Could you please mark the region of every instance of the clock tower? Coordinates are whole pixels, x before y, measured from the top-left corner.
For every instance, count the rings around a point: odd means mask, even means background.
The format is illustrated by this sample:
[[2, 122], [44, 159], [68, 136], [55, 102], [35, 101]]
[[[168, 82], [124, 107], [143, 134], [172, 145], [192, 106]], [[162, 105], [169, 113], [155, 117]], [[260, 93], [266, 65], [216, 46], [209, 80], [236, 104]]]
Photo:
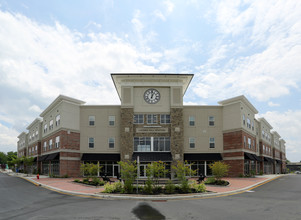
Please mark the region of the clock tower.
[[183, 159], [183, 97], [194, 74], [111, 74], [112, 78], [121, 101], [121, 113], [120, 150], [121, 160], [135, 160], [139, 155], [140, 161], [145, 162], [162, 161], [170, 164]]

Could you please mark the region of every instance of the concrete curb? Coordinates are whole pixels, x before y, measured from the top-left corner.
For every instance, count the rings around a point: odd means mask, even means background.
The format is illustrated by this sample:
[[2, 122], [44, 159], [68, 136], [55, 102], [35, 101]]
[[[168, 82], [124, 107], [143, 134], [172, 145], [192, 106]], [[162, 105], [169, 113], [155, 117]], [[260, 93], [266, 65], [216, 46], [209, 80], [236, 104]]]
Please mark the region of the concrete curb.
[[184, 194], [182, 195], [180, 194], [168, 196], [164, 195], [164, 196], [160, 195], [156, 196], [144, 196], [146, 195], [141, 196], [133, 194], [134, 195], [108, 194], [99, 194], [83, 193], [65, 190], [60, 189], [55, 187], [49, 186], [45, 184], [42, 184], [28, 177], [22, 177], [16, 176], [18, 177], [26, 180], [38, 186], [54, 191], [64, 194], [77, 196], [84, 197], [101, 199], [122, 200], [144, 200], [148, 201], [153, 200], [159, 201], [174, 200], [193, 199], [212, 198], [216, 197], [227, 196], [242, 193], [248, 191], [257, 187], [264, 184], [274, 180], [282, 176], [283, 175], [275, 175], [275, 176], [262, 181], [247, 187], [240, 189], [227, 192], [215, 193], [190, 194]]

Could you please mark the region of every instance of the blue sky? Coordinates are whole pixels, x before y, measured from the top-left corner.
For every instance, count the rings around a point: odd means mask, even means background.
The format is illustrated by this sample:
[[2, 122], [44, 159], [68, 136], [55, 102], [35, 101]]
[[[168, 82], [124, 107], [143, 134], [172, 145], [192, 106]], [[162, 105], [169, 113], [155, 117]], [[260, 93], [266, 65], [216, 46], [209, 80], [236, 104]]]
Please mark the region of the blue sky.
[[194, 78], [184, 98], [185, 104], [216, 105], [218, 101], [244, 94], [259, 111], [257, 117], [265, 117], [286, 142], [288, 160], [301, 161], [301, 94], [300, 90], [301, 80], [301, 0], [281, 1], [238, 1], [234, 0], [212, 1], [95, 1], [35, 1], [0, 0], [0, 151], [16, 150], [17, 137], [58, 95], [62, 94], [83, 100], [90, 104], [120, 104], [109, 73], [123, 72], [128, 73], [194, 73]]

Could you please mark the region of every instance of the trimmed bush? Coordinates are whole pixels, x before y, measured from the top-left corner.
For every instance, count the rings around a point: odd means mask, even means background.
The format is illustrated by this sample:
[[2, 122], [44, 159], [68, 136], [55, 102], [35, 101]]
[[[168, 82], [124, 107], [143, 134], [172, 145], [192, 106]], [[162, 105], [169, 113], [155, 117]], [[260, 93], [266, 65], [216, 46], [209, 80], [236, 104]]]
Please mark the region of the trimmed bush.
[[175, 192], [176, 187], [171, 180], [168, 180], [167, 184], [165, 186], [165, 193], [170, 194], [176, 193]]
[[191, 189], [195, 191], [193, 192], [201, 193], [206, 192], [206, 187], [204, 183], [199, 184], [195, 181], [193, 181], [190, 185]]

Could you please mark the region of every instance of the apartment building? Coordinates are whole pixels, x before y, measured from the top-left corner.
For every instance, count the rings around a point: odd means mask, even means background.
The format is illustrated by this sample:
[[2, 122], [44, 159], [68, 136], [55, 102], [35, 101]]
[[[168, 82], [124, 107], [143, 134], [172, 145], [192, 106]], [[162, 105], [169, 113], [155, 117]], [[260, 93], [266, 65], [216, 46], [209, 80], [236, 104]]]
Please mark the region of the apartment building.
[[139, 160], [140, 177], [146, 177], [146, 164], [156, 161], [163, 161], [168, 169], [179, 160], [188, 162], [192, 170], [197, 170], [197, 174], [212, 175], [209, 166], [212, 162], [222, 160], [230, 165], [229, 176], [237, 176], [241, 174], [249, 174], [252, 170], [257, 173], [281, 173], [285, 171], [285, 142], [276, 131], [271, 132], [272, 126], [263, 118], [256, 119], [257, 110], [244, 96], [240, 96], [221, 101], [216, 106], [183, 106], [183, 97], [193, 77], [193, 74], [110, 74], [122, 105], [86, 105], [83, 101], [61, 95], [56, 98], [40, 115], [40, 116], [27, 127], [28, 133], [23, 132], [18, 137], [18, 156], [34, 156], [37, 168], [45, 174], [80, 176], [80, 163], [95, 163], [102, 167], [101, 172], [111, 176], [117, 176], [120, 170], [118, 162], [128, 160]]

